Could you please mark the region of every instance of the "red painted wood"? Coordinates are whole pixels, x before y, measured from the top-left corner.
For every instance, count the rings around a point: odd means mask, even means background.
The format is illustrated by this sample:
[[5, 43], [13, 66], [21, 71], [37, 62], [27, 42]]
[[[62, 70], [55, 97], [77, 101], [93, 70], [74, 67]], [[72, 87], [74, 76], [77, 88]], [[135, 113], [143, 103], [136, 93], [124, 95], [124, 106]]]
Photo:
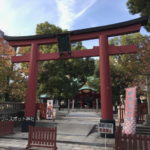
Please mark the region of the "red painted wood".
[[102, 34], [104, 34], [108, 36], [108, 37], [120, 35], [132, 33], [139, 32], [141, 25], [142, 24], [138, 24], [136, 25], [128, 26], [123, 28], [119, 28], [110, 30], [103, 31]]
[[112, 96], [111, 89], [110, 78], [110, 74], [109, 61], [108, 44], [108, 37], [105, 35], [101, 35], [100, 38], [100, 46], [101, 44], [100, 49], [100, 77], [101, 83], [100, 81], [101, 85], [101, 107], [102, 115], [102, 119], [107, 120], [113, 120], [113, 113]]
[[52, 146], [54, 144], [54, 140], [55, 136], [54, 132], [51, 132], [54, 134], [51, 134], [52, 138]]
[[[27, 148], [34, 147], [38, 147], [53, 148], [51, 149], [55, 150], [57, 149], [56, 144], [56, 135], [57, 129], [55, 128], [38, 127], [34, 127], [30, 126], [29, 129], [28, 143]], [[47, 136], [48, 135], [50, 136]]]
[[[87, 57], [96, 56], [100, 56], [101, 64], [100, 68], [101, 68], [101, 92], [102, 114], [102, 119], [108, 119], [112, 120], [113, 118], [112, 103], [111, 86], [110, 82], [109, 63], [109, 55], [112, 55], [126, 53], [135, 51], [135, 47], [131, 46], [130, 47], [125, 46], [119, 47], [109, 46], [108, 43], [108, 37], [113, 36], [125, 34], [129, 33], [133, 33], [139, 31], [141, 24], [137, 24], [135, 25], [131, 25], [129, 26], [106, 30], [105, 28], [105, 31], [97, 31], [89, 33], [75, 34], [76, 35], [71, 34], [70, 37], [70, 42], [79, 41], [93, 39], [99, 38], [100, 35], [100, 47], [95, 48], [90, 50], [77, 51], [73, 51], [71, 54], [67, 53], [61, 53], [42, 54], [37, 52], [38, 50], [38, 45], [47, 44], [57, 43], [57, 39], [55, 38], [48, 38], [28, 40], [12, 41], [8, 42], [13, 46], [19, 46], [32, 45], [32, 49], [31, 54], [28, 54], [24, 56], [20, 56], [12, 57], [12, 62], [30, 62], [29, 71], [29, 76], [28, 85], [27, 96], [25, 112], [25, 116], [30, 117], [34, 117], [35, 115], [36, 92], [36, 87], [37, 65], [37, 61], [48, 60], [55, 60], [59, 59], [76, 58]], [[130, 51], [126, 49], [131, 48]]]
[[[139, 123], [143, 123], [145, 120], [145, 116], [144, 118], [145, 114], [147, 114], [148, 113], [147, 108], [147, 104], [143, 103], [140, 104], [139, 103], [137, 109], [138, 107], [138, 112], [137, 110], [138, 114], [137, 117], [138, 115], [137, 122]], [[119, 116], [120, 118], [119, 119], [122, 124], [124, 122], [124, 118], [125, 108], [124, 110], [125, 105], [122, 109], [121, 106], [121, 104], [118, 109], [120, 113]]]
[[47, 144], [45, 142], [46, 138], [45, 137], [46, 133], [46, 129], [43, 130], [43, 134], [42, 137], [43, 135], [42, 141], [43, 145], [45, 143], [46, 146]]
[[34, 136], [35, 144], [39, 144], [37, 143], [41, 140], [39, 136], [40, 134], [38, 128], [35, 128]]
[[11, 61], [14, 63], [27, 62], [29, 62], [30, 54], [27, 54], [23, 56], [13, 56], [11, 57]]
[[96, 39], [100, 37], [98, 36], [102, 33], [100, 32], [95, 32], [91, 33], [81, 34], [75, 35], [71, 35], [70, 37], [70, 41], [73, 42], [81, 41], [86, 40]]
[[142, 135], [139, 135], [139, 144], [140, 150], [143, 150], [143, 144], [142, 139]]
[[27, 40], [21, 41], [23, 40], [19, 41], [11, 41], [8, 43], [12, 46], [19, 46], [17, 47], [22, 46], [29, 46], [33, 44], [31, 43], [35, 43], [39, 45], [45, 44], [49, 44], [52, 43], [50, 44], [58, 42], [57, 41], [57, 39], [55, 38], [44, 38], [46, 39], [32, 40]]
[[127, 144], [126, 146], [127, 139], [126, 135], [122, 134], [121, 141], [120, 145], [119, 150], [127, 150]]
[[[63, 53], [65, 54], [62, 56], [59, 55], [61, 54], [57, 52], [55, 53], [44, 53], [46, 54], [38, 53], [37, 61], [38, 59], [38, 61], [49, 60], [66, 59], [71, 58], [75, 58], [90, 57], [94, 57], [99, 56], [99, 47], [97, 46], [92, 49], [80, 50], [76, 51], [72, 51], [71, 55], [67, 53]], [[137, 47], [134, 45], [128, 45], [126, 46], [109, 46], [108, 49], [108, 54], [111, 55], [124, 54], [129, 53], [133, 53], [137, 52]], [[23, 56], [13, 56], [12, 58], [12, 62], [14, 63], [25, 62], [29, 62], [29, 60], [30, 54], [27, 54]]]
[[137, 47], [134, 45], [128, 45], [124, 46], [109, 46], [109, 53], [108, 51], [109, 55], [127, 54], [132, 53], [136, 53], [137, 51]]
[[150, 136], [148, 135], [128, 135], [124, 134], [122, 135], [118, 128], [116, 132], [117, 132], [118, 135], [120, 132], [120, 135], [115, 137], [115, 150], [138, 150], [136, 149], [141, 150], [149, 150], [150, 148], [150, 144], [149, 146], [150, 140]]
[[14, 130], [13, 131], [14, 127], [14, 122], [12, 121], [0, 121], [0, 136], [4, 136], [8, 134], [12, 134]]
[[115, 150], [119, 150], [119, 146], [120, 147], [122, 132], [121, 134], [121, 128], [120, 124], [117, 128], [116, 126], [116, 129], [115, 140], [116, 138], [115, 143]]
[[27, 148], [26, 146], [27, 149], [30, 148], [30, 144], [32, 143], [32, 136], [31, 136], [33, 133], [32, 129], [34, 128], [30, 127], [29, 128], [28, 141]]
[[144, 149], [147, 150], [148, 150], [148, 142], [146, 134], [143, 138], [144, 138]]
[[45, 142], [47, 146], [48, 144], [48, 128], [45, 133]]
[[130, 136], [128, 136], [128, 141], [129, 145], [128, 143], [129, 149], [130, 150], [132, 150], [132, 145], [133, 147], [132, 142], [132, 135]]
[[38, 70], [37, 61], [37, 55], [38, 45], [34, 43], [33, 42], [32, 47], [30, 58], [29, 71], [28, 86], [27, 93], [27, 97], [25, 107], [25, 116], [28, 117], [35, 117], [36, 107], [36, 91], [37, 85], [36, 87], [37, 81], [37, 68]]
[[138, 144], [136, 137], [138, 138], [138, 137], [137, 135], [134, 139], [133, 137], [133, 149], [137, 150], [135, 149], [137, 149], [137, 142]]
[[[114, 29], [103, 31], [95, 32], [91, 33], [87, 33], [74, 35], [70, 35], [70, 40], [71, 42], [87, 40], [91, 39], [95, 39], [99, 38], [100, 33], [101, 34], [104, 34], [108, 36], [109, 37], [113, 36], [122, 35], [124, 34], [138, 32], [140, 30], [141, 24], [136, 24], [138, 25], [131, 25], [126, 27], [122, 27], [120, 28]], [[39, 45], [44, 44], [48, 44], [57, 43], [57, 39], [55, 38], [44, 38], [42, 39], [34, 40], [18, 41], [11, 41], [8, 43], [12, 46], [28, 46], [32, 44], [33, 42]]]

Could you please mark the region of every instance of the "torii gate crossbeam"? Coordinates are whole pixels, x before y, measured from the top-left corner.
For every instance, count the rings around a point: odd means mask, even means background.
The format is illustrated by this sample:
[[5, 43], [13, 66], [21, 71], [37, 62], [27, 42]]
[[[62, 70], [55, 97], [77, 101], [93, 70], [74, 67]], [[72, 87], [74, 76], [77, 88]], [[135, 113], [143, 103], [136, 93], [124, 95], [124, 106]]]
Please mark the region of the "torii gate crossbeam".
[[68, 53], [64, 52], [62, 56], [60, 53], [53, 53], [43, 54], [39, 52], [39, 45], [57, 43], [57, 35], [53, 34], [54, 35], [41, 35], [29, 36], [17, 37], [3, 36], [8, 41], [10, 45], [15, 47], [20, 46], [26, 46], [30, 45], [32, 48], [30, 53], [23, 56], [16, 56], [12, 57], [12, 62], [16, 63], [23, 62], [29, 62], [29, 76], [27, 94], [26, 104], [25, 111], [25, 117], [35, 117], [36, 92], [37, 72], [37, 61], [52, 60], [64, 59], [71, 58], [78, 58], [96, 56], [100, 56], [100, 63], [101, 95], [101, 104], [102, 120], [108, 122], [113, 120], [113, 112], [111, 86], [110, 80], [109, 61], [109, 55], [113, 55], [127, 53], [132, 53], [136, 52], [136, 48], [134, 45], [124, 46], [112, 46], [108, 44], [108, 37], [116, 36], [131, 33], [139, 32], [141, 26], [147, 22], [147, 17], [144, 17], [125, 22], [99, 27], [78, 30], [67, 32], [70, 37], [70, 42], [72, 42], [93, 39], [99, 39], [99, 46], [89, 50], [75, 51]]

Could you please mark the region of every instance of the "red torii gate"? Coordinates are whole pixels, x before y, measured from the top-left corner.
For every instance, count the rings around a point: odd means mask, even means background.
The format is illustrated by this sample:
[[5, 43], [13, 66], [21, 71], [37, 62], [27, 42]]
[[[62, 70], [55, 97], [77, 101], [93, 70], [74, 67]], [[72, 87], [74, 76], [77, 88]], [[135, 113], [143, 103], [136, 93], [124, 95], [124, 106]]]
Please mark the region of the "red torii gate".
[[147, 17], [142, 17], [137, 19], [136, 19], [125, 22], [104, 26], [84, 29], [67, 32], [70, 38], [70, 42], [74, 42], [79, 41], [93, 39], [99, 39], [100, 46], [96, 47], [93, 47], [93, 49], [78, 51], [73, 51], [70, 53], [64, 52], [62, 56], [60, 52], [43, 54], [39, 52], [39, 45], [46, 44], [50, 44], [57, 43], [57, 35], [52, 34], [50, 35], [43, 35], [27, 36], [17, 37], [3, 36], [8, 41], [10, 45], [15, 47], [20, 46], [18, 47], [25, 46], [31, 46], [32, 48], [31, 52], [23, 56], [13, 56], [11, 61], [15, 63], [24, 62], [29, 62], [29, 74], [27, 94], [25, 109], [25, 117], [35, 117], [36, 94], [37, 78], [38, 68], [37, 63], [38, 61], [51, 60], [65, 59], [70, 58], [80, 58], [85, 57], [100, 56], [100, 66], [101, 92], [101, 102], [102, 120], [113, 120], [113, 112], [111, 87], [110, 78], [109, 59], [109, 55], [112, 55], [128, 53], [133, 53], [137, 50], [134, 45], [122, 46], [112, 46], [108, 44], [108, 37], [116, 36], [131, 33], [139, 32], [141, 26], [147, 22]]

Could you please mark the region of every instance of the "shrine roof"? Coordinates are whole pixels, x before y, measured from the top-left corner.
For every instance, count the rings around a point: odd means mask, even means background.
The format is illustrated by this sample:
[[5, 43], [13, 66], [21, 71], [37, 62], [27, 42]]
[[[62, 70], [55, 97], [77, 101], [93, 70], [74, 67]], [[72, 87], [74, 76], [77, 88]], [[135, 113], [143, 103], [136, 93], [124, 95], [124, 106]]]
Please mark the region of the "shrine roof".
[[47, 94], [42, 94], [41, 93], [40, 98], [49, 98], [49, 95]]
[[[145, 25], [147, 23], [148, 19], [148, 17], [141, 17], [139, 18], [127, 21], [114, 24], [113, 24], [102, 26], [95, 27], [82, 29], [70, 31], [67, 31], [66, 34], [74, 35], [83, 34], [91, 33], [96, 32], [108, 30], [119, 28], [125, 27], [137, 24]], [[38, 35], [24, 36], [10, 36], [4, 35], [4, 38], [8, 41], [16, 41], [31, 40], [43, 39], [48, 38], [56, 38], [57, 36], [57, 34], [46, 34], [42, 35]], [[64, 34], [66, 33], [61, 33]]]
[[84, 90], [88, 90], [97, 91], [97, 90], [93, 88], [86, 84], [82, 86], [79, 90], [80, 91]]

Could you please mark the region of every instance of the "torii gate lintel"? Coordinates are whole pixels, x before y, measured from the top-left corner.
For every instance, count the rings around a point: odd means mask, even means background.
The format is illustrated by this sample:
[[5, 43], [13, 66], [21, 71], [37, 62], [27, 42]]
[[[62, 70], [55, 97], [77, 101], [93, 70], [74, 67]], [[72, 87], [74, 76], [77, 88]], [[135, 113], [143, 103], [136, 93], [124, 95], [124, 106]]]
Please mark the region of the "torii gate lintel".
[[[89, 49], [73, 51], [69, 54], [68, 53], [64, 53], [64, 54], [62, 57], [59, 52], [49, 53], [44, 53], [44, 54], [37, 50], [38, 55], [37, 57], [37, 61], [52, 60], [62, 59], [75, 58], [90, 57], [94, 57], [99, 56], [99, 46], [94, 46], [93, 49]], [[109, 45], [108, 50], [108, 54], [111, 55], [116, 55], [129, 53], [133, 53], [137, 52], [137, 49], [135, 45], [118, 46]], [[11, 60], [12, 60], [13, 63], [28, 62], [29, 62], [30, 58], [30, 53], [28, 53], [23, 56], [13, 56]]]

